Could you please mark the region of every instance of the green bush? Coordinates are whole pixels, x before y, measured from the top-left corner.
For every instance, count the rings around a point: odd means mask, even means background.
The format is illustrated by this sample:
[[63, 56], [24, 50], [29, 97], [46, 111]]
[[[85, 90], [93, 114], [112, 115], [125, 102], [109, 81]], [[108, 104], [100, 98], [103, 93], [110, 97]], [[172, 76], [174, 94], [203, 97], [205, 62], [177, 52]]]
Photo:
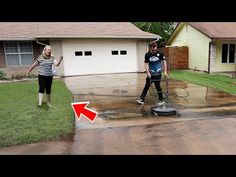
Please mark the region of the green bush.
[[5, 72], [0, 70], [0, 79], [4, 79], [6, 75], [6, 73]]
[[26, 77], [29, 78], [37, 78], [38, 76], [39, 75], [31, 74], [28, 76]]
[[20, 74], [16, 73], [18, 74], [13, 74], [12, 77], [12, 79], [15, 79], [20, 80], [27, 77], [25, 74]]

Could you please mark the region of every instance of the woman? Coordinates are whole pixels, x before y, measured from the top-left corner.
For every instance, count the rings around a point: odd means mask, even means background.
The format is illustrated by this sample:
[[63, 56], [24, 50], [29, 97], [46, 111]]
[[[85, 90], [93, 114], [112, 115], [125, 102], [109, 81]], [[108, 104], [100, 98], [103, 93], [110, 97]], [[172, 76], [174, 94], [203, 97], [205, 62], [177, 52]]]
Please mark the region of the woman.
[[39, 66], [38, 75], [39, 92], [38, 95], [38, 106], [41, 107], [44, 93], [44, 92], [46, 88], [47, 100], [47, 104], [50, 108], [51, 106], [51, 88], [53, 77], [53, 65], [58, 66], [59, 66], [63, 58], [62, 55], [59, 59], [59, 61], [55, 61], [57, 60], [53, 57], [52, 52], [51, 46], [47, 45], [48, 46], [45, 46], [43, 50], [42, 55], [40, 55], [30, 68], [28, 72], [28, 76], [32, 70], [36, 67]]

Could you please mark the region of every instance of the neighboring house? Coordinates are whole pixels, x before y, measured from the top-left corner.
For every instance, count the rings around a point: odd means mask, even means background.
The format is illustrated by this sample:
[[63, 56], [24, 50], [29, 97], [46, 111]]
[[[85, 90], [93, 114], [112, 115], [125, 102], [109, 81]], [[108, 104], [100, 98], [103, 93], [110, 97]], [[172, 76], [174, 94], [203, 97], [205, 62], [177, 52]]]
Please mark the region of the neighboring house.
[[26, 74], [29, 67], [36, 59], [41, 52], [44, 46], [39, 44], [38, 42], [51, 45], [53, 49], [54, 55], [57, 59], [63, 54], [64, 59], [58, 70], [58, 74], [65, 76], [78, 75], [95, 74], [112, 73], [135, 72], [139, 72], [144, 70], [143, 62], [144, 60], [144, 55], [147, 50], [147, 42], [160, 38], [160, 36], [142, 31], [131, 23], [116, 22], [72, 22], [6, 22], [0, 22], [0, 70], [5, 71], [9, 76], [15, 73], [19, 70]]
[[236, 23], [226, 22], [180, 22], [176, 27], [174, 31], [166, 43], [166, 46], [172, 46], [170, 47], [179, 46], [187, 46], [189, 50], [189, 68], [204, 71], [209, 73], [216, 72], [235, 72], [236, 66], [236, 61], [235, 56], [236, 52], [235, 48], [236, 42]]

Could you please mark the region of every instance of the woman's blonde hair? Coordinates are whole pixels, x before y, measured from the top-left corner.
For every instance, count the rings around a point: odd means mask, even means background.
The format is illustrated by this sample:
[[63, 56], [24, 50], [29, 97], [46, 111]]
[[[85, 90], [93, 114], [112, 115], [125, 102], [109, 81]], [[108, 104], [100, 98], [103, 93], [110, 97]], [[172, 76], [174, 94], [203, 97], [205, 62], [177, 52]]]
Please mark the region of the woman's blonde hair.
[[42, 53], [42, 55], [45, 59], [47, 57], [46, 54], [45, 50], [46, 52], [46, 49], [50, 48], [48, 49], [51, 49], [51, 53], [50, 57], [53, 57], [52, 49], [50, 45], [46, 45], [43, 50]]

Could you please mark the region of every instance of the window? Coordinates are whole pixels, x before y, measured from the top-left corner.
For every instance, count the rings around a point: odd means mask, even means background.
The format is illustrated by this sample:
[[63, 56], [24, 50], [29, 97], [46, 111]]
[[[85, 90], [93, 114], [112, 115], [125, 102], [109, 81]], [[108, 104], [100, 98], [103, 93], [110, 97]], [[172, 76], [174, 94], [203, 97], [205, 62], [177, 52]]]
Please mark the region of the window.
[[85, 56], [91, 56], [92, 55], [92, 51], [86, 51], [84, 52]]
[[228, 49], [228, 44], [223, 44], [222, 47], [222, 63], [227, 63]]
[[6, 42], [4, 43], [5, 53], [7, 64], [9, 66], [20, 65], [31, 65], [33, 62], [33, 50], [32, 43], [30, 42]]
[[121, 50], [120, 53], [120, 55], [127, 55], [127, 51], [125, 50]]
[[229, 63], [234, 63], [235, 59], [235, 44], [230, 44], [229, 51]]
[[235, 63], [235, 44], [222, 44], [222, 63]]
[[118, 50], [114, 51], [111, 51], [112, 55], [118, 55]]
[[75, 51], [75, 56], [82, 56], [83, 54], [83, 52], [81, 51]]
[[[75, 51], [75, 56], [83, 56], [83, 51]], [[92, 51], [84, 51], [84, 56], [91, 56], [92, 55]]]
[[[118, 54], [123, 55], [127, 55], [127, 51], [126, 50], [122, 50], [118, 51], [119, 50], [114, 50], [110, 52], [112, 53], [110, 54], [115, 55], [120, 55]], [[120, 52], [120, 53], [119, 54], [119, 52]]]

